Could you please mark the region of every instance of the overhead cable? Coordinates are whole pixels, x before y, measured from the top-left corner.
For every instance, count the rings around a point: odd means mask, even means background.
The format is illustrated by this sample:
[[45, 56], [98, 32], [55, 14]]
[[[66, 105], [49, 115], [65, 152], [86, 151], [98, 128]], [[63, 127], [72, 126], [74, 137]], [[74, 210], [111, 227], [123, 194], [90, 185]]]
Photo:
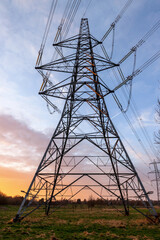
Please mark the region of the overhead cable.
[[[68, 33], [72, 23], [74, 19], [78, 9], [81, 2], [81, 0], [68, 0], [59, 26], [56, 34], [54, 39], [54, 43], [60, 40], [61, 42], [62, 38], [65, 38]], [[42, 40], [42, 44], [39, 52], [39, 56], [37, 60], [37, 64], [36, 65], [40, 63], [41, 57], [42, 59], [43, 50], [48, 34], [52, 19], [53, 19], [53, 14], [55, 10], [56, 5], [52, 4], [45, 31], [45, 33]], [[62, 50], [57, 47], [54, 52], [52, 57], [51, 61], [55, 60], [57, 58], [58, 54], [64, 59], [64, 63], [66, 66], [67, 67], [66, 63], [65, 58], [63, 55], [63, 54]], [[48, 98], [45, 98], [45, 99], [47, 103], [47, 108], [48, 108], [50, 113], [53, 113], [55, 111], [60, 112], [60, 111], [54, 104], [50, 102]], [[45, 86], [46, 88], [49, 81], [50, 76], [51, 72], [49, 71], [48, 70], [44, 77], [46, 79], [47, 79]], [[52, 112], [51, 111], [48, 104], [49, 104], [53, 107], [54, 111]], [[57, 5], [57, 0], [55, 0], [56, 2]]]
[[148, 40], [151, 35], [152, 37], [152, 34], [158, 30], [160, 26], [160, 21], [159, 19], [148, 32], [141, 38], [135, 46], [131, 48], [131, 49], [119, 62], [119, 64], [123, 63], [131, 54], [141, 46]]
[[88, 9], [92, 1], [93, 0], [90, 0], [84, 12], [83, 17], [85, 16]]
[[[135, 103], [133, 99], [133, 98], [134, 97], [130, 98], [130, 108], [134, 116], [136, 121], [137, 121], [142, 132], [150, 148], [150, 149], [155, 157], [156, 158], [157, 158], [157, 154], [154, 146], [143, 123], [139, 116], [141, 115], [138, 112], [138, 110]], [[124, 109], [120, 103], [116, 98], [116, 96], [114, 96], [115, 99], [117, 104], [121, 111], [121, 112], [126, 113], [127, 107], [125, 111]], [[128, 89], [122, 88], [122, 92], [127, 101], [129, 101], [128, 99], [128, 95], [126, 91]], [[113, 71], [114, 74], [117, 81], [118, 82], [120, 82], [120, 80], [116, 72], [117, 71]], [[134, 67], [133, 70], [134, 72]], [[130, 82], [132, 82], [131, 80]], [[130, 89], [129, 90], [130, 92]]]
[[133, 77], [134, 77], [138, 75], [149, 66], [154, 62], [160, 57], [160, 50], [156, 53], [149, 59], [138, 68], [130, 75], [122, 82], [112, 90], [115, 91], [117, 90], [125, 84], [133, 79]]
[[132, 131], [139, 143], [148, 157], [149, 157], [150, 161], [152, 161], [152, 158], [149, 153], [147, 149], [141, 140], [139, 136], [132, 123], [125, 112], [123, 112], [123, 109], [121, 103], [120, 103], [118, 98], [114, 92], [113, 96], [118, 106], [122, 112]]
[[134, 0], [128, 0], [120, 12], [117, 16], [113, 23], [112, 23], [110, 27], [104, 35], [101, 40], [103, 42], [107, 37], [112, 30], [122, 17], [124, 13], [125, 13], [127, 9], [131, 4], [133, 1]]
[[[129, 81], [129, 94], [127, 106], [125, 110], [122, 111], [125, 113], [128, 111], [130, 105], [132, 92], [132, 81]], [[134, 73], [136, 65], [136, 52], [135, 50], [134, 57], [134, 61], [132, 75]]]
[[50, 28], [54, 14], [57, 4], [58, 0], [53, 0], [51, 6], [48, 18], [45, 29], [42, 39], [42, 41], [39, 52], [38, 53], [37, 61], [36, 62], [36, 66], [40, 64], [41, 62], [43, 52], [47, 39]]

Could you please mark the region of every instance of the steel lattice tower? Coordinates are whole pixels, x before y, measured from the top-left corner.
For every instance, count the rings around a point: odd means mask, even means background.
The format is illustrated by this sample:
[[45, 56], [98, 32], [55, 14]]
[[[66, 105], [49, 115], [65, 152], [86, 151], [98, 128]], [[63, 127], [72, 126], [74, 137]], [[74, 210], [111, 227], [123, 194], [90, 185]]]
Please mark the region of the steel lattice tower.
[[[99, 72], [107, 69], [116, 67], [117, 65], [109, 60], [93, 52], [93, 48], [102, 43], [92, 36], [89, 30], [88, 19], [82, 18], [80, 26], [80, 31], [78, 35], [55, 44], [53, 45], [58, 48], [65, 47], [75, 49], [76, 53], [37, 67], [38, 71], [49, 70], [70, 73], [70, 76], [54, 86], [46, 87], [47, 78], [44, 78], [40, 93], [45, 99], [47, 96], [65, 99], [65, 103], [61, 117], [42, 159], [35, 174], [24, 199], [14, 220], [20, 220], [44, 204], [47, 215], [52, 207], [54, 201], [63, 198], [70, 199], [84, 191], [92, 192], [104, 200], [108, 198], [120, 200], [124, 207], [124, 214], [129, 215], [129, 205], [136, 199], [140, 200], [150, 211], [153, 216], [157, 218], [157, 214], [140, 179], [114, 126], [110, 118], [104, 98], [104, 97], [112, 92], [98, 75]], [[41, 199], [38, 204], [31, 209], [27, 208], [33, 203], [35, 199]], [[83, 128], [83, 133], [79, 130]]]
[[160, 162], [154, 160], [151, 164], [150, 162], [150, 165], [153, 165], [154, 169], [153, 171], [149, 172], [149, 174], [154, 174], [155, 176], [155, 178], [151, 181], [155, 181], [156, 183], [157, 197], [158, 203], [160, 206], [160, 174], [159, 167], [158, 167], [160, 163]]

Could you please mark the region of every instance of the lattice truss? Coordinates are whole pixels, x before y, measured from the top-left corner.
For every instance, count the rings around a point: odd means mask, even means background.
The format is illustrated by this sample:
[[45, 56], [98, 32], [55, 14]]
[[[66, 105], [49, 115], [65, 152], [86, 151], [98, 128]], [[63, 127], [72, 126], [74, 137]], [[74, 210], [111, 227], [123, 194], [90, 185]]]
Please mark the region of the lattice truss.
[[[52, 208], [55, 210], [54, 201], [65, 199], [73, 199], [77, 198], [86, 199], [91, 195], [95, 198], [102, 198], [103, 200], [114, 199], [121, 201], [124, 207], [124, 213], [128, 215], [130, 205], [139, 211], [132, 200], [139, 200], [148, 208], [153, 216], [157, 217], [156, 212], [125, 148], [112, 122], [108, 112], [104, 97], [112, 92], [99, 76], [99, 72], [110, 68], [114, 68], [119, 65], [106, 58], [94, 53], [94, 48], [101, 43], [90, 34], [88, 23], [88, 19], [84, 18], [81, 21], [79, 34], [73, 37], [54, 44], [62, 58], [36, 67], [43, 77], [43, 82], [39, 93], [50, 103], [49, 97], [65, 99], [65, 104], [60, 119], [28, 190], [16, 217], [16, 219], [22, 219], [36, 209], [43, 205], [47, 214]], [[70, 76], [54, 85], [49, 80], [45, 71], [69, 72]], [[62, 48], [73, 48], [75, 53], [65, 57], [64, 58]], [[30, 210], [28, 207], [35, 203], [35, 199], [39, 203]]]

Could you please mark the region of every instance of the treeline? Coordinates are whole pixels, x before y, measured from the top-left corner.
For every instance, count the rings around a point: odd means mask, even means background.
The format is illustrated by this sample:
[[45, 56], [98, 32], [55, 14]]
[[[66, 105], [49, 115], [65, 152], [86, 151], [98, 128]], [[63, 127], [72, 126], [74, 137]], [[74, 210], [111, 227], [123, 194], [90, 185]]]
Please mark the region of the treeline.
[[[86, 205], [90, 208], [97, 206], [101, 207], [108, 206], [117, 205], [115, 206], [120, 206], [122, 205], [122, 201], [118, 200], [113, 200], [108, 199], [104, 200], [99, 198], [95, 199], [94, 199], [91, 197], [87, 200], [86, 199], [82, 201], [80, 198], [76, 200], [68, 200], [64, 199], [56, 201], [55, 201], [51, 204], [56, 206], [60, 205], [65, 206], [69, 205], [73, 207]], [[21, 196], [13, 196], [15, 197], [8, 196], [5, 194], [1, 192], [0, 193], [0, 205], [19, 205], [22, 203], [23, 197]], [[129, 203], [130, 205], [143, 206], [143, 204], [141, 201], [135, 200], [130, 200]], [[44, 199], [42, 198], [39, 200], [34, 200], [31, 205], [35, 205], [40, 204], [44, 202]], [[157, 201], [153, 201], [154, 206], [155, 205], [159, 205]], [[26, 201], [26, 205], [27, 203], [29, 201]]]
[[[75, 206], [75, 207], [79, 205], [79, 206], [82, 205], [82, 206], [86, 205], [90, 208], [97, 207], [114, 206], [122, 206], [123, 204], [121, 200], [108, 199], [104, 200], [100, 198], [94, 199], [90, 197], [88, 200], [83, 200], [79, 199], [72, 201], [64, 199], [60, 201], [56, 201], [51, 204], [54, 205], [61, 205], [66, 206], [68, 205]], [[130, 200], [128, 201], [129, 205], [140, 207], [143, 207], [144, 205], [141, 201], [137, 200]], [[159, 205], [158, 202], [159, 201], [152, 201], [153, 205]], [[146, 204], [147, 206], [147, 203]]]
[[13, 196], [15, 197], [8, 196], [5, 194], [1, 192], [0, 193], [0, 205], [17, 205], [21, 204], [21, 203], [23, 199], [23, 197], [19, 196]]

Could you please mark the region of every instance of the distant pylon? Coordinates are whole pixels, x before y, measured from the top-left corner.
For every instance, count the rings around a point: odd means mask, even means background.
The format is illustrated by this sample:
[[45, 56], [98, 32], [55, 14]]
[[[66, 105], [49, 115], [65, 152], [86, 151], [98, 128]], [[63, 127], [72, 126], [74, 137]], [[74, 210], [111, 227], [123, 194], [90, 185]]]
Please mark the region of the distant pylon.
[[[64, 199], [74, 199], [75, 196], [82, 197], [82, 193], [89, 194], [91, 191], [95, 196], [100, 197], [105, 200], [110, 199], [120, 200], [123, 205], [125, 214], [129, 215], [129, 205], [141, 212], [133, 203], [137, 200], [141, 201], [150, 212], [153, 217], [157, 218], [157, 214], [130, 158], [113, 124], [108, 112], [104, 97], [112, 92], [98, 75], [99, 72], [116, 66], [118, 65], [94, 52], [92, 49], [101, 43], [90, 34], [88, 22], [88, 18], [83, 18], [81, 22], [79, 34], [73, 37], [54, 44], [54, 46], [61, 49], [63, 47], [76, 49], [76, 53], [40, 66], [35, 67], [40, 71], [54, 71], [72, 74], [70, 76], [55, 85], [47, 87], [47, 80], [45, 77], [39, 93], [44, 97], [54, 97], [66, 100], [61, 117], [42, 159], [39, 165], [22, 203], [14, 220], [16, 221], [24, 218], [42, 205], [44, 205], [46, 214], [54, 207], [54, 201]], [[40, 200], [37, 206], [33, 205], [32, 209], [28, 209], [30, 205], [36, 202], [33, 200]]]
[[153, 164], [154, 170], [148, 173], [150, 174], [154, 174], [155, 176], [155, 178], [151, 181], [155, 181], [156, 183], [157, 196], [158, 204], [160, 204], [160, 172], [158, 166], [159, 163], [160, 165], [160, 162], [158, 162], [154, 160], [154, 161], [149, 164]]

